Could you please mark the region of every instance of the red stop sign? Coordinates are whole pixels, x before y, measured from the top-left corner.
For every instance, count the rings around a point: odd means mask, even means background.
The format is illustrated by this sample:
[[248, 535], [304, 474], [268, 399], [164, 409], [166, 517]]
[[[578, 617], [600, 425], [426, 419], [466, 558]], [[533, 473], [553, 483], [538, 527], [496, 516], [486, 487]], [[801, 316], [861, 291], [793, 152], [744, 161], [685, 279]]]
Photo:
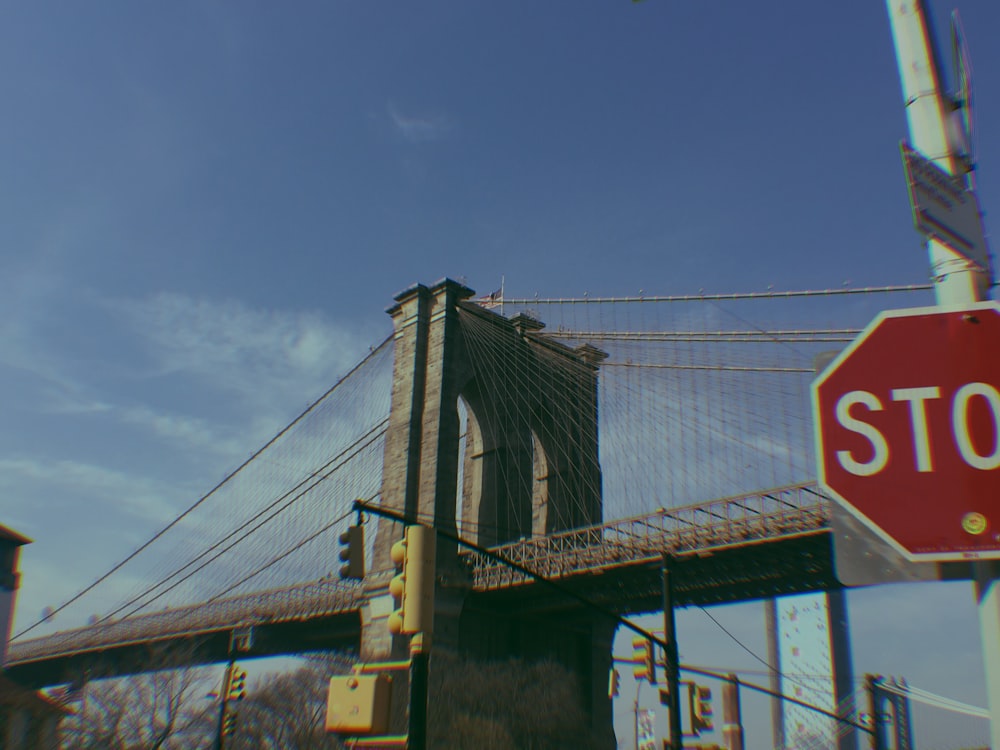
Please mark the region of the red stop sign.
[[936, 307], [882, 312], [813, 382], [813, 405], [819, 482], [834, 498], [914, 562], [1000, 558], [1000, 305], [990, 302], [958, 308]]

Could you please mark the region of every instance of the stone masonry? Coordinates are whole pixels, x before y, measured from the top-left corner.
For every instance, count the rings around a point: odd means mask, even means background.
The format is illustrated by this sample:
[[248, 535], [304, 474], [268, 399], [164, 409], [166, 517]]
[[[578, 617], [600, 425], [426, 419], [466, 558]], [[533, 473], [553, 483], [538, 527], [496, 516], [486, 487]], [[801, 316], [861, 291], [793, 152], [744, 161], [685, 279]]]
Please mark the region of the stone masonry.
[[[474, 291], [447, 278], [432, 286], [416, 285], [398, 294], [388, 312], [393, 318], [395, 354], [390, 416], [385, 445], [381, 505], [456, 535], [461, 522], [463, 538], [487, 547], [524, 537], [601, 523], [602, 507], [597, 425], [597, 372], [604, 353], [586, 345], [573, 350], [539, 334], [544, 325], [524, 315], [509, 320], [469, 301]], [[567, 652], [565, 638], [553, 634], [530, 636], [532, 624], [519, 622], [515, 611], [501, 621], [462, 611], [470, 585], [456, 545], [438, 538], [434, 645], [489, 658], [555, 658], [577, 673], [601, 732], [610, 731], [611, 711], [605, 692], [613, 624], [592, 622], [589, 615], [575, 616], [574, 633], [593, 633]], [[388, 551], [402, 535], [402, 525], [381, 518], [377, 523], [370, 570], [365, 581], [367, 596], [362, 612], [362, 656], [365, 662], [406, 658], [406, 639], [390, 636], [385, 620], [393, 607], [386, 587], [394, 572]], [[460, 411], [463, 402], [467, 421], [463, 456]]]

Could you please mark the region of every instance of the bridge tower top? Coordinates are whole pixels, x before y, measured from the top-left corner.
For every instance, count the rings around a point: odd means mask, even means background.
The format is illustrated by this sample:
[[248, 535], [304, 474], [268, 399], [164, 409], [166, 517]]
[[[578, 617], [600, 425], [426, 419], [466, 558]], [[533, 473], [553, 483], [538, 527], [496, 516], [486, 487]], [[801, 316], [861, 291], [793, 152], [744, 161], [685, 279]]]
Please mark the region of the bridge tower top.
[[[602, 512], [597, 423], [597, 375], [602, 353], [589, 345], [572, 349], [543, 334], [544, 323], [522, 314], [511, 321], [471, 301], [475, 291], [448, 278], [429, 287], [418, 283], [398, 294], [388, 312], [394, 323], [394, 365], [390, 415], [385, 442], [381, 504], [415, 520], [430, 523], [486, 546], [601, 522]], [[380, 519], [376, 533], [369, 584], [373, 590], [392, 570], [388, 551], [403, 532], [396, 523]], [[438, 549], [439, 569], [458, 567], [457, 549], [444, 543]]]

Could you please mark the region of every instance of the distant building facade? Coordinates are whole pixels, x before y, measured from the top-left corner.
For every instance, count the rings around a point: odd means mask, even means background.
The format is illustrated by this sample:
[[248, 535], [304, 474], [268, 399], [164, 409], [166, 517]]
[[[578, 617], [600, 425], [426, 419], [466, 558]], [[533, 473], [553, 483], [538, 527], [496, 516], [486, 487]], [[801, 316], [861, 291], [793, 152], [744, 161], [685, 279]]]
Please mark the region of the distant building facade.
[[[69, 712], [63, 705], [39, 691], [29, 689], [13, 681], [0, 670], [0, 746], [6, 750], [56, 750], [58, 746], [58, 723]], [[20, 548], [32, 541], [4, 526], [0, 526], [0, 666], [5, 668], [19, 582], [19, 560]]]

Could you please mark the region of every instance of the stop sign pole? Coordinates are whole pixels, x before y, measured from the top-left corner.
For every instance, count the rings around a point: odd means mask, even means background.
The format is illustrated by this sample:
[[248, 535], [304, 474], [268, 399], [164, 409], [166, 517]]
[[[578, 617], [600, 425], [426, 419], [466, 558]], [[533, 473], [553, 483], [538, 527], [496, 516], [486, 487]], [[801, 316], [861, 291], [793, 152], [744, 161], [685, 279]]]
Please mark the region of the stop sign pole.
[[[963, 115], [966, 125], [971, 119], [971, 96], [965, 96], [963, 102], [957, 102], [945, 94], [934, 39], [928, 27], [928, 17], [923, 0], [886, 0], [895, 47], [911, 143], [915, 151], [929, 156], [931, 161], [950, 175], [960, 175], [972, 168], [965, 157], [973, 152], [970, 129], [961, 122]], [[1000, 748], [1000, 569], [994, 560], [974, 562], [974, 590], [978, 608], [987, 694], [991, 724], [991, 747]], [[927, 247], [938, 306], [971, 305], [985, 300], [992, 281], [991, 269], [950, 247], [937, 236], [928, 236]], [[960, 66], [969, 94], [968, 71], [963, 48], [960, 52]], [[959, 355], [957, 365], [979, 352], [974, 350]], [[907, 404], [923, 404], [922, 396], [915, 395]], [[920, 459], [919, 443], [915, 454], [918, 464]], [[977, 522], [975, 517], [969, 517], [968, 523]]]
[[984, 302], [954, 307], [944, 306], [882, 312], [821, 374], [813, 385], [819, 481], [845, 508], [913, 563], [1000, 559], [1000, 304]]

